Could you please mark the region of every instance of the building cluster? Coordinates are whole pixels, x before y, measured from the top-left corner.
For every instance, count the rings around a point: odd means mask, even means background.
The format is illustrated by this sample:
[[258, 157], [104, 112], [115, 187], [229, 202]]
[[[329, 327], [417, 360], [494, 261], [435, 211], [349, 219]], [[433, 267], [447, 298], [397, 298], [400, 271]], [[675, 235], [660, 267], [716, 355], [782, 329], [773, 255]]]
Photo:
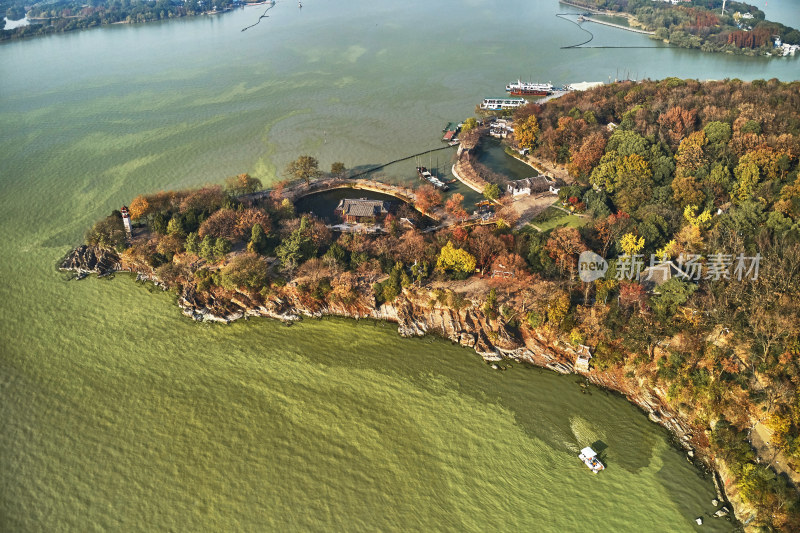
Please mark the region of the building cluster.
[[507, 185], [507, 192], [513, 197], [524, 195], [528, 195], [549, 192], [553, 194], [558, 194], [560, 187], [563, 183], [561, 180], [551, 178], [545, 175], [539, 175], [531, 178], [513, 181]]
[[652, 0], [655, 2], [659, 2], [668, 3], [673, 5], [677, 5], [681, 3], [691, 2], [691, 0]]
[[514, 133], [513, 121], [502, 119], [498, 119], [493, 122], [490, 126], [489, 134], [493, 137], [497, 138], [501, 138], [505, 139]]
[[795, 45], [784, 43], [781, 41], [780, 37], [776, 37], [774, 43], [774, 48], [780, 51], [781, 55], [786, 56], [793, 55], [800, 49], [800, 45]]

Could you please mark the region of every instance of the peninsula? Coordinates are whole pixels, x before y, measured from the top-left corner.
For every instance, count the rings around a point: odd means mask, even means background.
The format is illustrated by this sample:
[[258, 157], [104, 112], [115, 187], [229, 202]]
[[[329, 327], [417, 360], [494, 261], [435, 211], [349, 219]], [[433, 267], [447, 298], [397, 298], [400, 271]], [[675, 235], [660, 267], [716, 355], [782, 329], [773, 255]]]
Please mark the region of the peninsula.
[[[264, 191], [260, 181], [246, 174], [230, 177], [224, 185], [138, 196], [126, 207], [97, 222], [87, 233], [86, 244], [69, 253], [61, 269], [106, 274], [125, 270], [173, 292], [184, 314], [198, 320], [229, 321], [257, 315], [291, 321], [303, 316], [334, 315], [395, 321], [402, 335], [437, 334], [473, 349], [500, 370], [506, 357], [584, 377], [588, 381], [620, 392], [673, 432], [692, 457], [714, 471], [725, 504], [743, 523], [786, 531], [800, 530], [798, 491], [800, 450], [800, 233], [800, 82], [782, 83], [776, 80], [704, 82], [671, 78], [659, 81], [623, 82], [571, 93], [542, 105], [530, 104], [515, 111], [507, 141], [513, 150], [528, 149], [535, 158], [566, 170], [568, 180], [552, 198], [554, 211], [582, 214], [580, 223], [535, 228], [520, 222], [513, 198], [533, 194], [535, 186], [485, 189], [493, 214], [469, 213], [460, 194], [445, 196], [428, 184], [406, 191], [385, 189], [396, 200], [364, 199], [364, 188], [376, 186], [351, 179], [341, 162], [324, 174], [313, 156], [301, 156], [287, 167], [288, 180]], [[347, 190], [330, 221], [302, 209], [302, 199], [332, 188]], [[471, 154], [460, 149], [456, 166]]]
[[749, 4], [725, 0], [683, 0], [679, 1], [659, 0], [570, 0], [564, 4], [587, 10], [588, 20], [607, 24], [612, 20], [594, 19], [598, 15], [602, 17], [623, 18], [624, 25], [652, 33], [651, 37], [678, 47], [698, 49], [709, 52], [723, 52], [736, 54], [781, 56], [794, 55], [800, 47], [800, 31], [777, 22], [766, 20], [764, 12]]

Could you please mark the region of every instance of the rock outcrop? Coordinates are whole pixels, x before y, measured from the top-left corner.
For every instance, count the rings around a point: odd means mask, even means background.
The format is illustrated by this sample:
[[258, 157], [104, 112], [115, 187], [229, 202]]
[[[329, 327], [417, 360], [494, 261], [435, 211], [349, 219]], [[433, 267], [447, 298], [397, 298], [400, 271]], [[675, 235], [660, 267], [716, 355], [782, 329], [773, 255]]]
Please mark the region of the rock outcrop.
[[86, 245], [82, 245], [70, 252], [61, 262], [58, 266], [59, 269], [65, 271], [74, 271], [81, 274], [95, 273], [99, 275], [104, 275], [121, 270], [120, 257], [112, 250]]

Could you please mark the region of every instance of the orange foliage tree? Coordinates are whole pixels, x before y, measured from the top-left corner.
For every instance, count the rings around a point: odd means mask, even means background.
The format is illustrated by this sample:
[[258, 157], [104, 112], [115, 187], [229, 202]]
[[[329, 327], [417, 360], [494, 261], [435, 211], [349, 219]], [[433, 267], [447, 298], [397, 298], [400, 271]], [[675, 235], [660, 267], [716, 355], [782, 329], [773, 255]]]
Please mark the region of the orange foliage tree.
[[603, 155], [607, 141], [606, 137], [600, 132], [594, 132], [587, 137], [576, 151], [574, 146], [570, 149], [570, 162], [568, 166], [569, 173], [573, 176], [585, 180], [591, 172], [591, 171], [599, 162]]
[[464, 196], [459, 193], [455, 193], [445, 202], [445, 211], [455, 218], [460, 221], [465, 219], [469, 216], [463, 206]]
[[130, 204], [129, 209], [129, 214], [131, 218], [135, 220], [147, 215], [149, 213], [150, 205], [146, 198], [141, 195], [133, 199]]
[[416, 189], [416, 199], [415, 204], [418, 209], [424, 212], [430, 212], [433, 208], [442, 205], [442, 194], [431, 185], [427, 184]]
[[231, 209], [220, 209], [203, 222], [199, 229], [199, 237], [210, 236], [216, 238], [224, 238], [234, 242], [240, 240], [244, 235], [244, 231], [238, 224], [238, 215], [236, 211]]

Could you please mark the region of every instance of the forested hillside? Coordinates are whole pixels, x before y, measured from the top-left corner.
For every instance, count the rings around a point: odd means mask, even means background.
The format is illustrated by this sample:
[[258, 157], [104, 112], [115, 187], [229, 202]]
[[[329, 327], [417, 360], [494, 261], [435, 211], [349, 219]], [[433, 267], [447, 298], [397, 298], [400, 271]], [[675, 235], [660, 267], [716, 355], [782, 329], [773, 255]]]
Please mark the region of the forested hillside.
[[579, 0], [579, 4], [593, 8], [633, 14], [638, 23], [647, 29], [655, 32], [655, 38], [667, 41], [676, 46], [701, 49], [705, 51], [721, 51], [759, 55], [773, 52], [773, 36], [779, 36], [784, 43], [800, 45], [800, 31], [782, 24], [778, 21], [767, 21], [763, 12], [748, 4], [730, 1], [726, 2], [725, 13], [722, 12], [722, 0], [695, 0], [680, 2], [676, 5], [667, 2], [648, 0]]

